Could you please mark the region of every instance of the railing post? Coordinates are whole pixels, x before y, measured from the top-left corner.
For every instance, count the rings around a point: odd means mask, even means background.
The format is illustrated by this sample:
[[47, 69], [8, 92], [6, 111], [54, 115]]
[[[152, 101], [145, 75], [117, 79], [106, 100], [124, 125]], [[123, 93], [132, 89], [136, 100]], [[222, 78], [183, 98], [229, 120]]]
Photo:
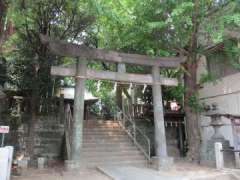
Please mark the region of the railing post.
[[136, 125], [133, 121], [133, 132], [134, 140], [134, 144], [136, 144]]
[[216, 168], [219, 169], [223, 169], [224, 167], [223, 152], [222, 153], [223, 148], [222, 147], [222, 143], [218, 142], [216, 142], [215, 145], [215, 150], [216, 164]]
[[60, 118], [60, 123], [64, 124], [64, 94], [60, 94], [59, 109], [59, 114], [57, 115], [60, 115], [59, 120]]
[[150, 161], [151, 155], [151, 144], [149, 139], [148, 142], [148, 155]]
[[124, 112], [123, 112], [122, 116], [123, 120], [122, 118], [123, 127], [126, 128], [126, 116]]

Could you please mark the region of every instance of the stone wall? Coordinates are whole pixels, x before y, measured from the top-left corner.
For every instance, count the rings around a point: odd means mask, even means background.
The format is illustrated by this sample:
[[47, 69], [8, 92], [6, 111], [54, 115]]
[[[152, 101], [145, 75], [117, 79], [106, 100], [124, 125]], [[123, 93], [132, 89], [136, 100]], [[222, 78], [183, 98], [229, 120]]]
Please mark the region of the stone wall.
[[[59, 119], [53, 116], [40, 116], [42, 117], [38, 117], [38, 121], [36, 125], [36, 133], [35, 140], [34, 153], [36, 157], [44, 157], [48, 159], [57, 159], [61, 158], [62, 149], [63, 143], [64, 129], [64, 125], [60, 123]], [[24, 131], [26, 132], [26, 127]]]
[[[60, 121], [58, 117], [54, 116], [38, 116], [35, 131], [36, 129], [36, 133], [34, 141], [35, 145], [34, 146], [34, 156], [36, 160], [39, 157], [43, 157], [49, 160], [55, 160], [62, 159], [63, 148], [64, 126]], [[27, 152], [28, 131], [28, 127], [27, 120], [30, 117], [24, 117], [23, 124], [16, 130], [10, 130], [10, 132], [6, 137], [6, 144], [9, 145], [13, 145], [14, 147], [15, 155], [20, 156], [18, 155], [23, 155], [28, 156], [26, 152]]]

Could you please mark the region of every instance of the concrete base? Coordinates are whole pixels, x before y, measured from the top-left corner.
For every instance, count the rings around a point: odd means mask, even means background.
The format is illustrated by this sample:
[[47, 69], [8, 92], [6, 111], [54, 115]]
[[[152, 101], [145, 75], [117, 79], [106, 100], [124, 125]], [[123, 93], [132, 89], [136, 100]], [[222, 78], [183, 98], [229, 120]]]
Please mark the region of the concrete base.
[[78, 161], [69, 160], [65, 160], [65, 170], [67, 171], [76, 170], [81, 168], [81, 163]]
[[18, 166], [22, 168], [28, 168], [29, 166], [30, 157], [24, 157], [23, 159], [19, 160], [18, 161]]
[[174, 158], [172, 157], [152, 157], [152, 164], [154, 169], [160, 170], [165, 169], [169, 169], [174, 163]]
[[45, 158], [41, 157], [40, 156], [37, 160], [37, 164], [39, 169], [44, 169], [45, 165], [45, 160], [46, 162]]

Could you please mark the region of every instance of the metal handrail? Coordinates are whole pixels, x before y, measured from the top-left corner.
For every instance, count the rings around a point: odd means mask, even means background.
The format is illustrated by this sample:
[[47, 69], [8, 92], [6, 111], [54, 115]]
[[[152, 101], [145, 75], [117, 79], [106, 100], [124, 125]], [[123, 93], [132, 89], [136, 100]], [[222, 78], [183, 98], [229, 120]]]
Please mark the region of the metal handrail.
[[[137, 127], [136, 123], [132, 120], [131, 116], [127, 115], [127, 114], [120, 110], [118, 110], [117, 121], [118, 119], [119, 123], [121, 126], [133, 141], [133, 142], [140, 150], [145, 156], [149, 161], [151, 158], [151, 142], [150, 140], [142, 130], [138, 127]], [[144, 139], [145, 143], [146, 141], [147, 148], [143, 148], [145, 147], [138, 141], [137, 135], [137, 131], [141, 136], [143, 140]], [[129, 131], [129, 126], [127, 126], [128, 121], [131, 125], [132, 131], [131, 133], [131, 128]]]

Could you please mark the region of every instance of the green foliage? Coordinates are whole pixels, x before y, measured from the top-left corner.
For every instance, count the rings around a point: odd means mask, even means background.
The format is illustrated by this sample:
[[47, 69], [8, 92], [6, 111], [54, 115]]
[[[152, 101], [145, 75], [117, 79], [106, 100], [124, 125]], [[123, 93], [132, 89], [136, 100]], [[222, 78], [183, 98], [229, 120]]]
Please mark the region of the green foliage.
[[[50, 94], [53, 84], [52, 79], [49, 74], [51, 65], [72, 63], [72, 58], [61, 58], [51, 54], [40, 44], [38, 36], [39, 33], [47, 34], [65, 40], [77, 42], [83, 42], [88, 45], [93, 47], [117, 50], [131, 53], [146, 54], [152, 56], [175, 56], [181, 53], [193, 53], [197, 52], [203, 54], [207, 43], [204, 41], [210, 39], [211, 44], [225, 40], [224, 33], [226, 29], [239, 28], [240, 18], [239, 4], [234, 1], [217, 1], [213, 0], [199, 1], [199, 10], [196, 21], [199, 25], [197, 33], [198, 38], [196, 43], [197, 47], [192, 52], [188, 52], [191, 42], [194, 29], [193, 18], [197, 1], [185, 0], [170, 1], [142, 0], [92, 0], [88, 1], [82, 0], [65, 1], [59, 0], [27, 0], [23, 1], [19, 0], [12, 4], [9, 13], [9, 18], [13, 18], [17, 33], [6, 45], [7, 48], [15, 47], [15, 50], [8, 54], [9, 70], [12, 81], [21, 89], [40, 89], [40, 95], [46, 96]], [[113, 99], [111, 92], [113, 89], [113, 83], [102, 82], [101, 90], [97, 92], [97, 81], [87, 81], [87, 88], [96, 96], [101, 97], [110, 106], [113, 104], [106, 99]], [[165, 88], [166, 97], [178, 99], [181, 102], [184, 91], [182, 84], [175, 88]], [[116, 65], [107, 63], [91, 62], [87, 65], [93, 69], [104, 70], [116, 70]], [[162, 70], [163, 76], [181, 78], [183, 73], [188, 73], [186, 69], [180, 68], [176, 70]], [[138, 66], [127, 66], [127, 72], [144, 73], [149, 73], [151, 69]], [[236, 59], [239, 55], [239, 50], [236, 46], [228, 45], [227, 51], [231, 60]], [[200, 84], [214, 80], [213, 75], [208, 74], [201, 77]], [[74, 85], [73, 78], [65, 78], [64, 83], [70, 85]], [[237, 61], [230, 62], [238, 68], [239, 64]], [[40, 67], [36, 74], [36, 68]]]
[[[177, 49], [184, 49], [187, 51], [192, 37], [191, 34], [193, 30], [192, 18], [196, 2], [186, 0], [184, 1], [169, 1], [129, 0], [121, 1], [123, 5], [119, 5], [118, 1], [92, 1], [93, 5], [92, 5], [95, 9], [97, 19], [95, 25], [97, 30], [95, 36], [98, 40], [97, 47], [117, 50], [134, 53], [147, 54], [153, 56], [174, 56], [179, 53]], [[207, 38], [207, 40], [209, 36], [213, 43], [224, 41], [224, 31], [227, 27], [234, 26], [238, 26], [238, 21], [239, 11], [235, 11], [237, 6], [235, 2], [207, 0], [209, 1], [199, 1], [199, 12], [197, 19], [200, 25], [199, 31], [204, 32]], [[182, 102], [182, 97], [185, 91], [181, 84], [178, 88], [164, 88], [166, 99], [175, 98]], [[182, 73], [189, 73], [181, 68], [176, 71], [168, 70], [163, 70], [162, 74], [168, 77], [182, 77]], [[131, 66], [127, 67], [127, 72], [133, 72], [137, 73], [141, 72], [148, 73], [151, 71], [147, 68]], [[212, 81], [215, 82], [214, 75], [207, 74], [201, 76], [200, 84]], [[198, 47], [193, 51], [195, 52], [202, 53], [204, 43], [201, 43], [201, 38], [199, 38]]]
[[212, 83], [216, 84], [217, 83], [217, 79], [214, 74], [208, 73], [204, 74], [201, 74], [199, 82], [199, 85], [202, 86], [203, 84], [211, 82]]
[[197, 112], [195, 113], [202, 112], [204, 111], [204, 104], [203, 104], [199, 101], [197, 91], [196, 93], [192, 95], [192, 96], [188, 98], [188, 103], [190, 108], [191, 106], [192, 111]]
[[227, 57], [230, 62], [231, 65], [235, 68], [239, 70], [240, 68], [240, 48], [239, 44], [237, 40], [235, 40], [231, 39], [233, 40], [228, 40], [224, 42], [225, 50], [226, 51], [224, 51]]
[[58, 79], [52, 79], [50, 72], [50, 66], [60, 64], [63, 62], [69, 62], [68, 58], [63, 58], [57, 57], [49, 52], [45, 46], [41, 44], [39, 37], [40, 33], [56, 37], [60, 39], [71, 41], [78, 41], [80, 42], [87, 37], [82, 32], [88, 30], [88, 26], [94, 21], [94, 17], [83, 9], [87, 4], [82, 1], [42, 0], [35, 1], [29, 0], [23, 1], [19, 0], [10, 6], [9, 17], [14, 21], [14, 25], [16, 29], [16, 33], [5, 46], [10, 50], [13, 46], [15, 50], [6, 53], [9, 65], [9, 72], [12, 84], [20, 90], [24, 90], [30, 92], [29, 95], [33, 95], [41, 97], [49, 97], [53, 95], [52, 90], [56, 84], [59, 84]]
[[185, 89], [183, 85], [181, 84], [175, 87], [164, 87], [163, 90], [163, 100], [168, 101], [166, 102], [170, 101], [175, 100], [182, 106], [183, 106], [183, 95], [185, 91]]
[[[101, 106], [103, 106], [105, 110], [108, 110], [109, 112], [109, 114], [114, 114], [115, 109], [116, 105], [116, 100], [115, 95], [116, 97], [116, 92], [112, 91], [114, 90], [114, 86], [115, 84], [111, 82], [105, 81], [101, 81], [101, 82], [94, 80], [87, 80], [86, 82], [86, 86], [88, 90], [88, 91], [92, 92], [94, 96], [99, 98], [101, 102]], [[98, 105], [97, 107], [93, 107], [95, 112], [98, 113], [100, 113], [100, 110]], [[99, 85], [98, 82], [99, 84], [100, 82], [100, 87]], [[99, 86], [99, 90], [98, 87], [98, 85]]]

